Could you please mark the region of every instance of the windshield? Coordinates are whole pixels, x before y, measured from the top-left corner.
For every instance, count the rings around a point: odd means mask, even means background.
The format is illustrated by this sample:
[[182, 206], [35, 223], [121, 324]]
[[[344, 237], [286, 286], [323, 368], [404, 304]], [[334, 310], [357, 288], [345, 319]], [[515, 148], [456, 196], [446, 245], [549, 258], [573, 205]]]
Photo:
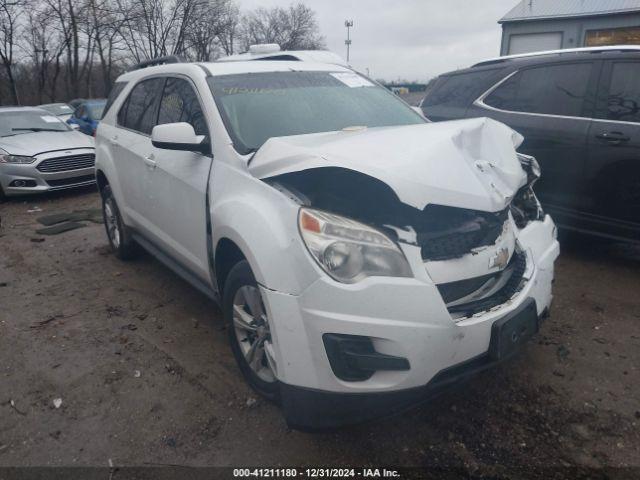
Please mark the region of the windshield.
[[10, 112], [0, 112], [0, 136], [3, 137], [34, 132], [48, 131], [63, 132], [71, 130], [67, 125], [56, 117], [44, 111], [12, 111]]
[[348, 127], [375, 127], [407, 125], [425, 123], [423, 118], [385, 89], [374, 84], [355, 72], [276, 72], [227, 75], [210, 77], [208, 82], [224, 121], [238, 151], [245, 154], [256, 150], [271, 137], [285, 136], [342, 130]]
[[48, 105], [42, 105], [38, 107], [43, 109], [53, 114], [58, 116], [65, 115], [71, 115], [73, 112], [73, 108], [66, 104], [50, 104]]
[[97, 120], [102, 118], [103, 112], [107, 100], [96, 103], [90, 103], [86, 104], [86, 108], [88, 111], [90, 118]]

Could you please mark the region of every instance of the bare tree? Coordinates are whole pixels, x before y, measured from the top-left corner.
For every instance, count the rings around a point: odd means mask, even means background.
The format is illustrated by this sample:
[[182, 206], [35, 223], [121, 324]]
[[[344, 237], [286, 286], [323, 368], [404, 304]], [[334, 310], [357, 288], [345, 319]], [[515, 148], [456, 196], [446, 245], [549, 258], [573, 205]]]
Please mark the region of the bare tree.
[[230, 28], [235, 29], [238, 23], [239, 11], [233, 0], [200, 0], [194, 6], [192, 17], [188, 23], [185, 33], [185, 39], [184, 52], [190, 57], [197, 61], [210, 61], [217, 57], [221, 49], [226, 55], [225, 40], [233, 42], [233, 38], [230, 34]]
[[319, 33], [319, 29], [314, 11], [302, 3], [298, 3], [287, 8], [275, 7], [268, 9], [261, 7], [245, 15], [243, 19], [242, 36], [242, 44], [246, 51], [251, 44], [264, 43], [278, 43], [283, 50], [310, 49], [317, 49], [324, 48], [324, 39]]
[[4, 67], [9, 85], [11, 100], [17, 105], [19, 101], [18, 91], [14, 73], [14, 54], [16, 49], [19, 33], [19, 18], [24, 10], [25, 2], [18, 0], [0, 0], [0, 59]]

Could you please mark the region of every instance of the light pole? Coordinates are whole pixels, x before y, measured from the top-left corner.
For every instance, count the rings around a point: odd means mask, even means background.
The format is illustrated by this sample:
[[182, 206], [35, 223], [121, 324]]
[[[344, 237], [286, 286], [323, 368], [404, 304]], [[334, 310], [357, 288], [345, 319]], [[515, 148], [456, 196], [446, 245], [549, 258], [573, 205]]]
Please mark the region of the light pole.
[[352, 42], [350, 38], [350, 28], [353, 27], [353, 20], [345, 20], [345, 26], [347, 29], [347, 39], [345, 40], [345, 44], [347, 48], [347, 63], [349, 63], [350, 53], [350, 46]]

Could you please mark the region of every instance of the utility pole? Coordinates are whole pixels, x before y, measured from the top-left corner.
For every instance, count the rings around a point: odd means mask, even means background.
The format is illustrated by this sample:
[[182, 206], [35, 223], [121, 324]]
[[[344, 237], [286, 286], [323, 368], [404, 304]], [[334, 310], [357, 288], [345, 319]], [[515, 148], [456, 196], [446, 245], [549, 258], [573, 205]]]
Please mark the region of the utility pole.
[[350, 28], [353, 27], [353, 20], [345, 20], [345, 26], [347, 29], [347, 40], [346, 38], [345, 43], [347, 50], [347, 63], [349, 63], [350, 53], [350, 46], [352, 42], [350, 38]]

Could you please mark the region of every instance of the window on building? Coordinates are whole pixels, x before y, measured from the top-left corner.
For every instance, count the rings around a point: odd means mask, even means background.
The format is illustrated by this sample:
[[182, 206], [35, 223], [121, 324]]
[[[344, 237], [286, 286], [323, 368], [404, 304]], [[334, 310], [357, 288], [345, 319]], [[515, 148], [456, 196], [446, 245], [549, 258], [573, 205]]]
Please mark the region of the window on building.
[[586, 32], [585, 45], [589, 47], [605, 46], [610, 45], [636, 45], [640, 44], [640, 27], [627, 27], [623, 28], [608, 29], [596, 30], [590, 30]]
[[511, 77], [490, 94], [485, 100], [485, 104], [502, 110], [522, 112], [568, 116], [582, 116], [583, 106], [593, 63], [587, 63], [552, 65], [532, 68], [520, 71]]

